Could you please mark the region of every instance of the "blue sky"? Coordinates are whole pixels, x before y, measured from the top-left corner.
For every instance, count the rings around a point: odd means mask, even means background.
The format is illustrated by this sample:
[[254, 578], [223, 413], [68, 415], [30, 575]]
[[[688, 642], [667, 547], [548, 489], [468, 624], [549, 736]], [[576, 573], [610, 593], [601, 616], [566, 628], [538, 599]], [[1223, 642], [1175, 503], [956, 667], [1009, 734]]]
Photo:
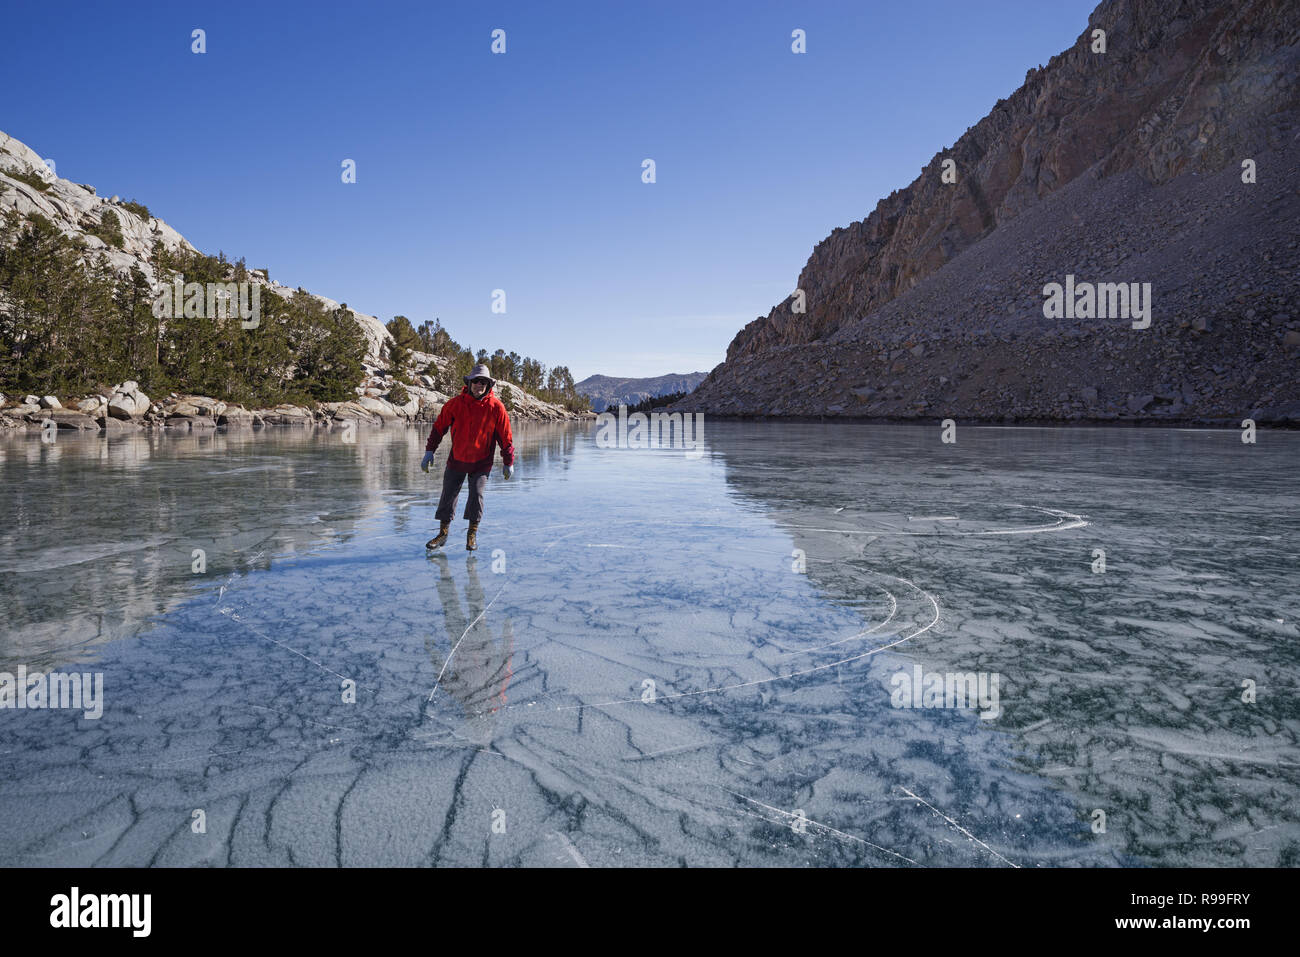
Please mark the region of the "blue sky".
[[[386, 320], [401, 312], [417, 323], [438, 316], [456, 339], [475, 348], [507, 348], [586, 375], [646, 376], [711, 369], [738, 330], [789, 294], [816, 241], [866, 214], [1022, 83], [1026, 72], [1072, 44], [1085, 28], [1092, 0], [772, 3], [557, 3], [88, 3], [11, 5], [6, 11], [0, 128], [56, 162], [60, 176], [143, 202], [205, 252], [226, 254]], [[806, 30], [807, 54], [791, 53], [791, 31]], [[206, 30], [206, 54], [191, 53], [191, 30]], [[505, 289], [507, 314], [491, 313], [492, 290]], [[341, 183], [342, 160], [356, 161], [357, 183]], [[489, 51], [495, 28], [506, 30], [506, 54]], [[657, 183], [640, 180], [645, 158], [655, 160]]]

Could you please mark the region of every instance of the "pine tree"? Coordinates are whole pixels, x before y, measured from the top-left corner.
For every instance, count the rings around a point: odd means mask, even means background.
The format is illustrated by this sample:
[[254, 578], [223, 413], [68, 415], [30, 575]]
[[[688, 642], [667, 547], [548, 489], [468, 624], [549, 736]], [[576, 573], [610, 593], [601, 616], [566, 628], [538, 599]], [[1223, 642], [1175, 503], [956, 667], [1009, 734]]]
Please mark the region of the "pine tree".
[[419, 349], [422, 343], [407, 317], [397, 314], [385, 327], [393, 337], [387, 348], [392, 375], [400, 381], [404, 378], [406, 365], [409, 360], [411, 351]]

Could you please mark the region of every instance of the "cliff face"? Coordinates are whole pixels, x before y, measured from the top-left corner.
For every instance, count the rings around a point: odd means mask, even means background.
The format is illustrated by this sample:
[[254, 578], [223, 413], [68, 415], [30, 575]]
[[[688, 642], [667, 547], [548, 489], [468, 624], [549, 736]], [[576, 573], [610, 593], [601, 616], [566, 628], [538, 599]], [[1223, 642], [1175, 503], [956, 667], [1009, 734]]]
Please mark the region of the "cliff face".
[[[1108, 0], [1097, 7], [1077, 42], [1043, 68], [1030, 71], [1023, 86], [929, 163], [913, 184], [886, 197], [866, 219], [837, 230], [816, 246], [797, 284], [806, 296], [806, 313], [796, 313], [789, 299], [741, 330], [728, 348], [727, 358], [696, 391], [694, 408], [714, 408], [734, 362], [767, 356], [784, 347], [869, 335], [875, 313], [1070, 184], [1131, 174], [1153, 188], [1182, 177], [1212, 173], [1294, 147], [1300, 104], [1296, 83], [1300, 65], [1300, 5], [1288, 0]], [[1262, 175], [1256, 191], [1276, 190], [1277, 168]], [[1136, 236], [1121, 256], [1143, 252], [1150, 237]], [[1106, 52], [1093, 52], [1093, 30], [1105, 30]], [[984, 316], [968, 315], [957, 321], [972, 329], [987, 325]], [[956, 183], [944, 182], [944, 160], [955, 161]], [[1002, 289], [1002, 301], [1023, 299], [1023, 288]], [[1063, 210], [1066, 229], [1074, 216]], [[1128, 214], [1116, 208], [1117, 221]]]

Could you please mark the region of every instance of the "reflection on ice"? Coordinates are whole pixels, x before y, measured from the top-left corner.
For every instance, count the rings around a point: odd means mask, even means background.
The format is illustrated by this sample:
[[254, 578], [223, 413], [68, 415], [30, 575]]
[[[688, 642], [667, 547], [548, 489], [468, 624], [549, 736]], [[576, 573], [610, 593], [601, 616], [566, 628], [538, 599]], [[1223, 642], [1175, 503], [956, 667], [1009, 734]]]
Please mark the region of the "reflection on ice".
[[[1294, 472], [1300, 441], [1278, 434], [1245, 453], [1233, 434], [967, 430], [954, 447], [921, 428], [711, 423], [701, 459], [668, 450], [597, 447], [590, 429], [521, 427], [516, 480], [490, 483], [478, 551], [425, 554], [437, 484], [418, 471], [423, 435], [362, 431], [355, 446], [317, 435], [212, 436], [181, 442], [60, 438], [57, 459], [12, 438], [0, 442], [6, 512], [17, 517], [0, 542], [5, 620], [0, 665], [104, 671], [104, 717], [94, 722], [60, 710], [0, 710], [0, 859], [9, 864], [301, 864], [1022, 866], [1136, 864], [1295, 864], [1299, 855], [1297, 724]], [[896, 675], [998, 676], [996, 717], [972, 707], [896, 707]], [[207, 573], [191, 572], [192, 549], [206, 549]], [[95, 487], [95, 509], [74, 491]]]

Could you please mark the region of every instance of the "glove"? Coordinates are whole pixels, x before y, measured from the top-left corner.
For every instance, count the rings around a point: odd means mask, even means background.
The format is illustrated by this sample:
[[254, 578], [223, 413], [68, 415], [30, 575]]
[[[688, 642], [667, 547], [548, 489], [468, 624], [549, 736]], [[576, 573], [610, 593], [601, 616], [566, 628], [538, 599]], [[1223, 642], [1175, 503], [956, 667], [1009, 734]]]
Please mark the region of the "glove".
[[513, 465], [503, 465], [503, 476], [505, 480], [510, 480], [514, 473], [514, 469]]
[[434, 459], [434, 452], [430, 451], [426, 451], [421, 461], [421, 466], [422, 471], [427, 472]]

